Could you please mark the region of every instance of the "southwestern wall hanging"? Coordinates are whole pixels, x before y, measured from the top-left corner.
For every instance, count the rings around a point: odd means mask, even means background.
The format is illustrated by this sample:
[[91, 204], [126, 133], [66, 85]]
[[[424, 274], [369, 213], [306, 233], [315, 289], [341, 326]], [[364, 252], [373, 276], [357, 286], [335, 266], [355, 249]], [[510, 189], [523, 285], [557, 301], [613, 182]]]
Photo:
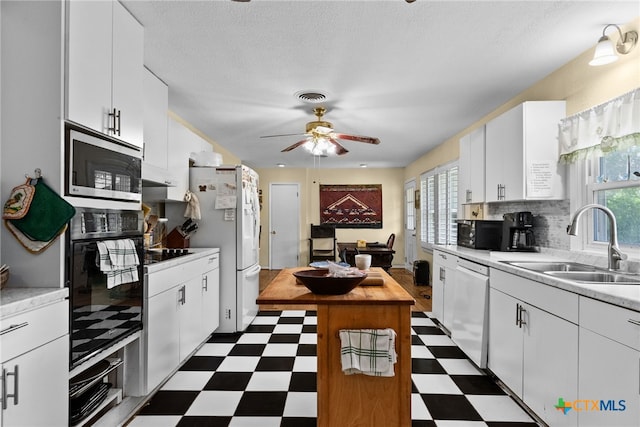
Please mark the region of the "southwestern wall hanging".
[[382, 228], [382, 187], [379, 183], [369, 185], [320, 185], [320, 223], [334, 225], [338, 228]]

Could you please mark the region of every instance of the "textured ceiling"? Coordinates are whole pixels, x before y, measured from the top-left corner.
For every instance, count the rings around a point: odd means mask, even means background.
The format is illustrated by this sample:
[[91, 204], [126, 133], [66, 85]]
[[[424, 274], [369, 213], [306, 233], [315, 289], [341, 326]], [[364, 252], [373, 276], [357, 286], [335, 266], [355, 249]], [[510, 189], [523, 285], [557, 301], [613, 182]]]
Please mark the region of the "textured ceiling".
[[[638, 1], [438, 1], [418, 0], [411, 4], [401, 0], [371, 1], [289, 1], [255, 0], [246, 3], [227, 0], [202, 1], [127, 0], [121, 1], [145, 28], [145, 65], [169, 85], [169, 108], [253, 167], [273, 167], [279, 162], [291, 167], [355, 167], [365, 162], [370, 167], [404, 167], [594, 45], [607, 23], [626, 24], [640, 14]], [[300, 148], [284, 154], [279, 151], [302, 138], [294, 136], [263, 139], [259, 136], [304, 132], [306, 122], [313, 120], [313, 105], [296, 99], [296, 92], [315, 89], [328, 95], [326, 120], [332, 122], [336, 131], [380, 138], [380, 146], [344, 141], [348, 155], [316, 159]]]

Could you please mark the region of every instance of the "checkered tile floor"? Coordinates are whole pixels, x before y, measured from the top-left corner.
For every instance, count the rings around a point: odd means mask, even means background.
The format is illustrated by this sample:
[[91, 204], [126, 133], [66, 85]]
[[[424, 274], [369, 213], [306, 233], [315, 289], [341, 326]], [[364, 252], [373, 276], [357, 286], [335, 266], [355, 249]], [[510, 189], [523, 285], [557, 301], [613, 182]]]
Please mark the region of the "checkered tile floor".
[[[316, 311], [261, 311], [244, 334], [214, 334], [152, 398], [149, 402], [130, 423], [128, 427], [185, 427], [190, 426], [277, 427], [298, 427], [315, 426], [317, 413], [316, 394]], [[412, 316], [412, 421], [412, 427], [435, 426], [450, 426], [528, 427], [537, 425], [520, 406], [502, 391], [493, 380], [475, 367], [455, 344], [423, 313], [413, 311]]]

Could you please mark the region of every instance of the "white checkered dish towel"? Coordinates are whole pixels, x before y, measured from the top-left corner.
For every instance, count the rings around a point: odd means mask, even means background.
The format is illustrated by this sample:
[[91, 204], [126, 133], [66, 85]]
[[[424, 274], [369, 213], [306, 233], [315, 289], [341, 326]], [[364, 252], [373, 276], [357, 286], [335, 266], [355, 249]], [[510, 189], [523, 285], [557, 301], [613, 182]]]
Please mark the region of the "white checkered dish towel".
[[390, 328], [385, 329], [364, 329], [340, 330], [339, 334], [341, 342], [341, 356], [342, 370], [346, 375], [359, 374], [390, 377], [394, 376], [394, 365], [397, 359], [397, 355], [395, 349], [395, 344], [396, 332]]
[[126, 283], [135, 282], [139, 279], [138, 272], [139, 260], [134, 242], [130, 239], [121, 239], [119, 240], [109, 240], [97, 242], [98, 252], [98, 265], [100, 269], [107, 276], [107, 288], [110, 289], [116, 286]]

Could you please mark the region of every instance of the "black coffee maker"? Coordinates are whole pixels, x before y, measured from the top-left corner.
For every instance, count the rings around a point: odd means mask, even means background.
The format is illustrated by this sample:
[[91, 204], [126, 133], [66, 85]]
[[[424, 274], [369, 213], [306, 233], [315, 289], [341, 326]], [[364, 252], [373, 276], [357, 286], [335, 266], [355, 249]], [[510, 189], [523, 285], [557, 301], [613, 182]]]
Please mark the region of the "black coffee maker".
[[533, 216], [531, 212], [524, 211], [520, 212], [507, 213], [503, 215], [503, 226], [501, 251], [536, 251], [535, 237], [533, 231]]

